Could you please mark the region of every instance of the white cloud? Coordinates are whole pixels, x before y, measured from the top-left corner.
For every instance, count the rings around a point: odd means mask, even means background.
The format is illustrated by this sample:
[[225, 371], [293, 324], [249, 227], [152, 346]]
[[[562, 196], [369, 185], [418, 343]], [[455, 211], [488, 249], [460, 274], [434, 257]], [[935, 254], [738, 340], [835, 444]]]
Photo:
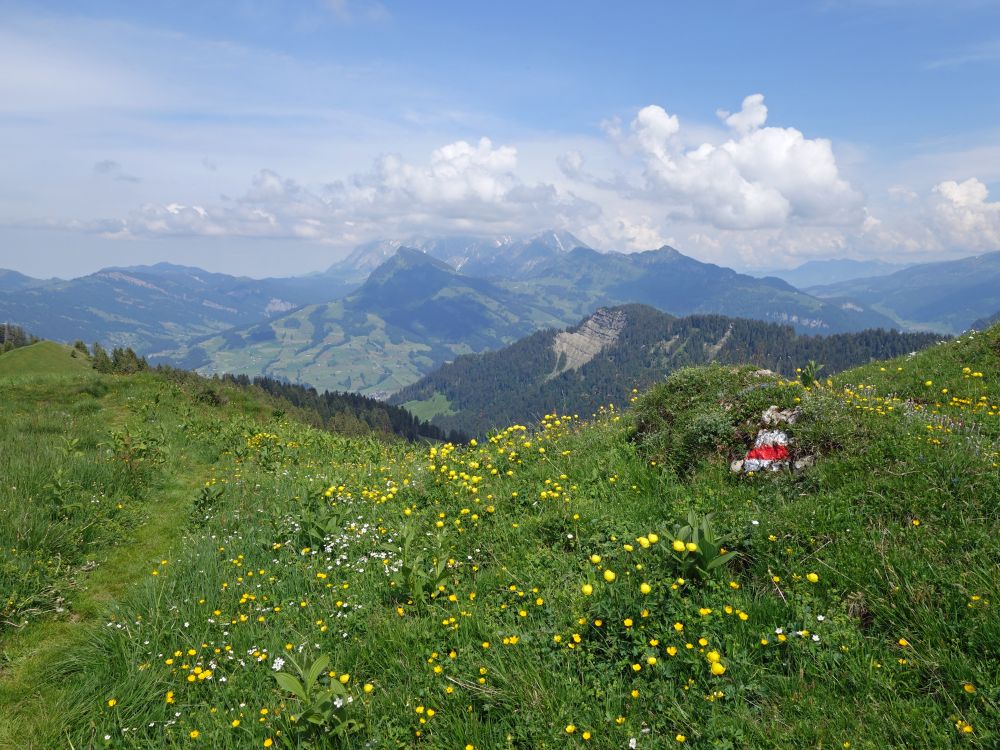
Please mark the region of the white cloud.
[[635, 188], [651, 197], [661, 197], [669, 214], [707, 223], [721, 229], [750, 229], [782, 226], [790, 222], [824, 225], [843, 225], [861, 222], [862, 196], [840, 175], [829, 139], [808, 139], [795, 128], [764, 127], [768, 111], [760, 94], [745, 97], [741, 111], [734, 114], [720, 112], [732, 132], [729, 138], [717, 143], [705, 142], [695, 148], [684, 148], [680, 137], [682, 129], [678, 118], [655, 104], [642, 108], [631, 124], [634, 146], [644, 165], [643, 182]]
[[944, 244], [969, 249], [1000, 250], [1000, 201], [990, 202], [987, 186], [976, 178], [969, 178], [962, 182], [944, 181], [935, 186], [931, 203], [935, 225]]
[[546, 182], [527, 183], [517, 176], [517, 150], [511, 146], [496, 146], [486, 137], [475, 143], [457, 141], [433, 150], [426, 165], [413, 164], [396, 154], [379, 156], [372, 169], [312, 190], [271, 170], [260, 170], [243, 196], [211, 206], [186, 205], [181, 203], [146, 204], [123, 219], [84, 223], [87, 228], [113, 237], [173, 235], [271, 237], [308, 239], [346, 245], [380, 237], [419, 232], [472, 232], [479, 233], [530, 232], [554, 226], [565, 227], [595, 218], [601, 213], [595, 206]]
[[766, 122], [768, 110], [764, 102], [764, 96], [758, 93], [747, 96], [743, 101], [741, 111], [731, 114], [725, 110], [720, 110], [716, 113], [728, 126], [738, 132], [743, 133], [762, 127]]

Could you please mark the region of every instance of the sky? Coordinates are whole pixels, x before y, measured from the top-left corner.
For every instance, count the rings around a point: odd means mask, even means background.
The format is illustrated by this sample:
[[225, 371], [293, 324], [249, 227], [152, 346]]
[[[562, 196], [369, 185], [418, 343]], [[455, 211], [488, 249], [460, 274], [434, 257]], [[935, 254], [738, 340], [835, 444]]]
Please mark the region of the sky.
[[551, 228], [567, 230], [595, 248], [630, 252], [670, 245], [693, 257], [742, 269], [793, 267], [811, 259], [844, 258], [921, 262], [1000, 250], [1000, 2], [991, 0], [809, 0], [749, 2], [395, 2], [372, 0], [261, 0], [0, 2], [0, 266], [36, 277], [73, 277], [105, 267], [166, 261], [250, 276], [282, 276], [322, 270], [360, 243], [382, 238], [525, 235]]

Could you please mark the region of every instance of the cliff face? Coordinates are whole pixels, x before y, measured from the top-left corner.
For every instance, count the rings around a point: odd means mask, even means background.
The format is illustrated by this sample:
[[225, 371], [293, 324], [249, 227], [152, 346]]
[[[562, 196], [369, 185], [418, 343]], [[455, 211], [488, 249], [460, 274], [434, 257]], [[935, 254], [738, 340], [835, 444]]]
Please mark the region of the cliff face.
[[627, 321], [627, 316], [624, 310], [599, 309], [574, 332], [562, 332], [557, 334], [553, 342], [553, 350], [556, 356], [556, 369], [549, 375], [550, 379], [570, 370], [577, 369], [590, 361], [599, 353], [616, 342]]

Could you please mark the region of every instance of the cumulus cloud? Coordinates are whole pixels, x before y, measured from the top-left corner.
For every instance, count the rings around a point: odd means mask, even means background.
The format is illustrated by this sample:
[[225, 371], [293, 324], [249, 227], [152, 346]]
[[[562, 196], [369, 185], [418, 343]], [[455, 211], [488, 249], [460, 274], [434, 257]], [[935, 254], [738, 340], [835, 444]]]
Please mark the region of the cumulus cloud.
[[717, 114], [729, 127], [738, 132], [744, 133], [762, 127], [766, 122], [768, 110], [764, 102], [764, 96], [758, 93], [747, 96], [743, 101], [741, 110], [733, 114], [725, 110], [719, 110]]
[[971, 249], [1000, 249], [1000, 201], [989, 201], [989, 192], [987, 186], [976, 178], [969, 178], [962, 182], [944, 181], [935, 186], [931, 203], [935, 225], [946, 244]]
[[397, 154], [381, 155], [368, 172], [357, 173], [314, 189], [267, 169], [258, 171], [244, 195], [212, 206], [185, 205], [180, 203], [144, 205], [121, 220], [94, 222], [88, 227], [109, 236], [176, 235], [276, 237], [307, 239], [346, 244], [392, 235], [420, 232], [523, 232], [593, 220], [601, 211], [594, 205], [548, 183], [527, 183], [517, 175], [517, 149], [505, 145], [495, 146], [489, 138], [477, 142], [457, 141], [434, 150], [426, 164], [413, 164]]
[[642, 108], [630, 125], [634, 145], [644, 167], [643, 182], [638, 189], [650, 197], [661, 197], [670, 214], [708, 223], [720, 229], [749, 229], [778, 227], [790, 222], [824, 225], [849, 224], [861, 221], [862, 196], [840, 175], [830, 140], [807, 138], [795, 128], [765, 127], [767, 111], [762, 94], [746, 96], [738, 113], [719, 112], [731, 131], [729, 137], [717, 143], [705, 142], [692, 149], [682, 145], [680, 119], [656, 104]]

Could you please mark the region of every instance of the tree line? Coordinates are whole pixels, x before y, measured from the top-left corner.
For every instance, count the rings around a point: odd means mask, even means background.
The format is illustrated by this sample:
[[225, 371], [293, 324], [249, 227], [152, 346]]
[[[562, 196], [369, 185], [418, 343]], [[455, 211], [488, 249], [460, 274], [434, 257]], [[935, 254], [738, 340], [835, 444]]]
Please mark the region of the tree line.
[[433, 423], [444, 429], [458, 429], [478, 436], [510, 424], [531, 422], [552, 411], [587, 416], [606, 404], [626, 405], [633, 387], [643, 391], [678, 368], [715, 362], [727, 364], [752, 364], [795, 378], [797, 369], [812, 360], [823, 365], [824, 376], [877, 359], [886, 359], [916, 351], [939, 341], [940, 335], [924, 333], [902, 333], [877, 329], [825, 336], [797, 334], [791, 326], [716, 315], [697, 315], [677, 318], [643, 305], [622, 306], [628, 320], [615, 343], [578, 369], [563, 372], [552, 346], [558, 331], [541, 331], [498, 351], [461, 357], [394, 395], [392, 403], [427, 400], [439, 393], [447, 398], [455, 414], [435, 417]]

